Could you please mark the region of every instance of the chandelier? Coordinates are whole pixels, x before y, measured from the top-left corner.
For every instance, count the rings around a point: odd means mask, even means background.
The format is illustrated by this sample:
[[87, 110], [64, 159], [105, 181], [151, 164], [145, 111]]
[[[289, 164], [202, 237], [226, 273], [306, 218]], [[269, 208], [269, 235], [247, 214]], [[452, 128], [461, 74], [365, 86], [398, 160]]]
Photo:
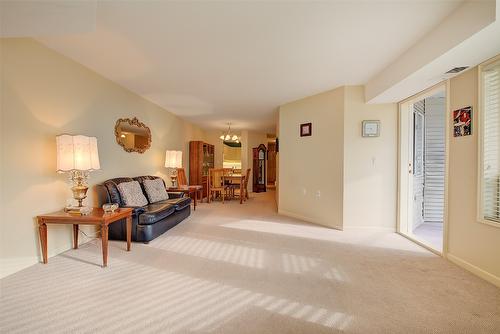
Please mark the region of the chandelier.
[[236, 135], [237, 134], [231, 133], [231, 123], [227, 123], [228, 125], [228, 130], [219, 137], [222, 140], [228, 142], [233, 142], [238, 143], [240, 142], [240, 138]]

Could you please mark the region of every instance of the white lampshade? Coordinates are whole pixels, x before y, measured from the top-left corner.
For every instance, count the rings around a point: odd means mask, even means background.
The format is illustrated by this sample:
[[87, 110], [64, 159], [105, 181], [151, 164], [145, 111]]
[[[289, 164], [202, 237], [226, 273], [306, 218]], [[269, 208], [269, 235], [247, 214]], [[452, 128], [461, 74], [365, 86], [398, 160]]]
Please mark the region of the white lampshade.
[[225, 136], [223, 135], [222, 134], [219, 138], [222, 140], [224, 140]]
[[100, 169], [100, 165], [98, 153], [97, 140], [95, 137], [89, 137], [81, 135], [60, 135], [56, 137], [57, 155], [57, 172], [65, 172], [74, 170], [91, 171]]
[[166, 153], [165, 163], [165, 167], [170, 168], [182, 168], [182, 151], [175, 151], [167, 150]]

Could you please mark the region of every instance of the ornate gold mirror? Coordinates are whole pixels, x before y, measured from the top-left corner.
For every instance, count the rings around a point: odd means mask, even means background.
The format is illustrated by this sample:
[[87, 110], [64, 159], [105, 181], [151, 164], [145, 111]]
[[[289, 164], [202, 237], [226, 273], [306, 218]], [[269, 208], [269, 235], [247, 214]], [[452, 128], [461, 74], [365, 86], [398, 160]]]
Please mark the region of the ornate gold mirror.
[[134, 117], [133, 119], [120, 119], [116, 122], [115, 129], [115, 135], [117, 143], [127, 152], [134, 152], [143, 153], [150, 148], [151, 144], [151, 132], [149, 128], [143, 123]]

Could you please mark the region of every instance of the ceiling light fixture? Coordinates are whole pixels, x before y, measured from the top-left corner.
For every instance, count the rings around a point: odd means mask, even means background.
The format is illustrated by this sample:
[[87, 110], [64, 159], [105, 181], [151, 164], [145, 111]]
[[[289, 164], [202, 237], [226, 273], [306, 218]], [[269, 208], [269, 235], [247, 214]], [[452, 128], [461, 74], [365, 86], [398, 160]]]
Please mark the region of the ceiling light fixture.
[[240, 139], [236, 134], [232, 133], [231, 132], [231, 124], [229, 121], [228, 126], [228, 130], [219, 137], [221, 140], [229, 142], [229, 141], [232, 142], [239, 143]]

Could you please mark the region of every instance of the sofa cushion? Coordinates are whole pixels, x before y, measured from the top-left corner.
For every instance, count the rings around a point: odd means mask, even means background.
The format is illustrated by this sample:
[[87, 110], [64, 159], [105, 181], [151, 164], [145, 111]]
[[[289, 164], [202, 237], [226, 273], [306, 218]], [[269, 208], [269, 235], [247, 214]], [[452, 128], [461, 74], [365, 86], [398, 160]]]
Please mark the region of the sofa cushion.
[[119, 191], [121, 197], [123, 201], [126, 206], [143, 206], [148, 204], [148, 202], [142, 191], [140, 184], [136, 181], [129, 182], [123, 182], [118, 184], [117, 187]]
[[150, 204], [144, 207], [145, 211], [139, 215], [139, 220], [138, 224], [145, 225], [153, 224], [169, 216], [175, 212], [176, 206], [173, 204], [165, 202], [159, 202], [157, 203]]
[[159, 179], [149, 180], [144, 180], [143, 183], [144, 189], [148, 198], [149, 202], [149, 203], [153, 203], [165, 200], [169, 198], [169, 196], [166, 190], [163, 180], [158, 178]]
[[133, 181], [134, 180], [138, 181], [141, 185], [143, 188], [144, 186], [144, 181], [147, 180], [154, 180], [158, 179], [162, 181], [166, 188], [166, 186], [163, 179], [157, 176], [145, 175], [147, 176], [141, 176], [133, 177]]
[[120, 207], [125, 205], [120, 195], [117, 185], [123, 182], [128, 182], [133, 181], [133, 179], [128, 177], [118, 177], [120, 178], [115, 178], [107, 180], [103, 184], [106, 189], [108, 193], [108, 202], [113, 203], [119, 203]]

